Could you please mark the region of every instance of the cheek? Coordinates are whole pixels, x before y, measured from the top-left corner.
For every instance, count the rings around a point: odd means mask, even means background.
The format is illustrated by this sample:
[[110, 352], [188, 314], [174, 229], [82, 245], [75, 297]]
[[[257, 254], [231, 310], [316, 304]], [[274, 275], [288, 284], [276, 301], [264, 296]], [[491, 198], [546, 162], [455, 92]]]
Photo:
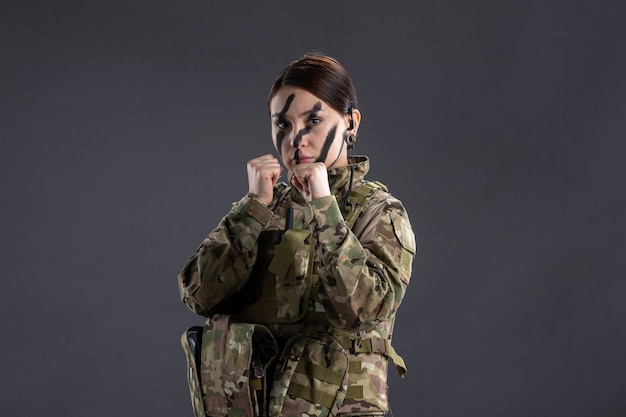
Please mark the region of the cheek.
[[336, 125], [329, 130], [325, 139], [325, 145], [328, 149], [329, 153], [335, 152], [341, 148], [345, 135], [341, 130], [341, 126]]
[[337, 141], [337, 126], [335, 126], [329, 130], [324, 141], [318, 157], [316, 162], [325, 162], [329, 152], [333, 146]]
[[273, 135], [273, 143], [276, 150], [279, 154], [282, 157], [284, 150], [285, 145], [285, 141], [284, 139], [286, 134], [284, 130], [282, 130], [274, 129], [272, 133]]

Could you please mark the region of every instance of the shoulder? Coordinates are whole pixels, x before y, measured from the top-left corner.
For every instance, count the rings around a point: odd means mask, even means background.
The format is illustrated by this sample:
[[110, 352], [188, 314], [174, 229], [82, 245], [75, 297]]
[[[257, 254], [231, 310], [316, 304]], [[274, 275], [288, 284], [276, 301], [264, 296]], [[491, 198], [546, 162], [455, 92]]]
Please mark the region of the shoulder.
[[369, 194], [364, 204], [363, 214], [370, 213], [370, 215], [377, 213], [379, 214], [388, 213], [393, 213], [397, 215], [406, 216], [406, 209], [400, 200], [392, 195], [387, 186], [380, 182], [376, 181], [364, 181], [364, 186], [370, 188]]
[[409, 218], [408, 214], [402, 202], [397, 198], [392, 195], [388, 188], [381, 183], [375, 182], [379, 186], [372, 190], [354, 226], [355, 233], [359, 233], [366, 240], [375, 239], [377, 235], [386, 239], [398, 241], [405, 249], [412, 253], [416, 253], [416, 247], [415, 236]]

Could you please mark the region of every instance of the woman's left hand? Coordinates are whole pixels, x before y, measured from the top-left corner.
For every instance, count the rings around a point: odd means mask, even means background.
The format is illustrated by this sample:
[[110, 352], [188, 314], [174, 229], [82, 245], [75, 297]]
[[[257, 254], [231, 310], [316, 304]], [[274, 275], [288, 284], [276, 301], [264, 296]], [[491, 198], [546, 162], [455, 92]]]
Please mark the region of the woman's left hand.
[[328, 181], [328, 174], [325, 164], [321, 162], [313, 162], [311, 163], [303, 163], [294, 166], [291, 182], [294, 187], [299, 190], [308, 204], [315, 199], [331, 195], [330, 188]]

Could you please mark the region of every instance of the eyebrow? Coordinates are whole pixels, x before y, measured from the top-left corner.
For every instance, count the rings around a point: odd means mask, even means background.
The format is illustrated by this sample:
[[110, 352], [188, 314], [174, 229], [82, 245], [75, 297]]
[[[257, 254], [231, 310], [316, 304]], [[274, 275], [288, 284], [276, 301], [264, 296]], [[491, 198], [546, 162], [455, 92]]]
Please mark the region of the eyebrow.
[[306, 111], [300, 114], [300, 116], [304, 116], [310, 114], [315, 114], [321, 111], [322, 111], [322, 104], [319, 100], [318, 102], [316, 102], [312, 109]]
[[305, 116], [311, 114], [317, 114], [318, 112], [322, 112], [324, 111], [321, 107], [319, 108], [314, 108], [306, 111], [300, 114], [300, 116]]
[[[321, 102], [317, 102], [312, 108], [303, 112], [299, 115], [300, 117], [312, 114], [316, 114], [319, 112], [323, 112], [324, 110], [322, 106]], [[284, 117], [286, 113], [286, 111], [283, 111], [272, 114], [272, 117]]]

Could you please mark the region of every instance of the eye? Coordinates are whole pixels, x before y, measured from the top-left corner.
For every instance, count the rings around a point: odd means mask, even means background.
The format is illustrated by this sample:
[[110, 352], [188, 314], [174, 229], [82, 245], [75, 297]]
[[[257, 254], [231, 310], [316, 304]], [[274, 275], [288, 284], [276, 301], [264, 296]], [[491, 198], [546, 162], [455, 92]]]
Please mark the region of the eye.
[[310, 117], [309, 122], [312, 125], [317, 125], [321, 123], [322, 121], [321, 119], [315, 116], [311, 116], [313, 117]]
[[284, 120], [277, 120], [276, 123], [276, 127], [279, 129], [284, 129], [288, 128], [289, 124], [290, 123]]

